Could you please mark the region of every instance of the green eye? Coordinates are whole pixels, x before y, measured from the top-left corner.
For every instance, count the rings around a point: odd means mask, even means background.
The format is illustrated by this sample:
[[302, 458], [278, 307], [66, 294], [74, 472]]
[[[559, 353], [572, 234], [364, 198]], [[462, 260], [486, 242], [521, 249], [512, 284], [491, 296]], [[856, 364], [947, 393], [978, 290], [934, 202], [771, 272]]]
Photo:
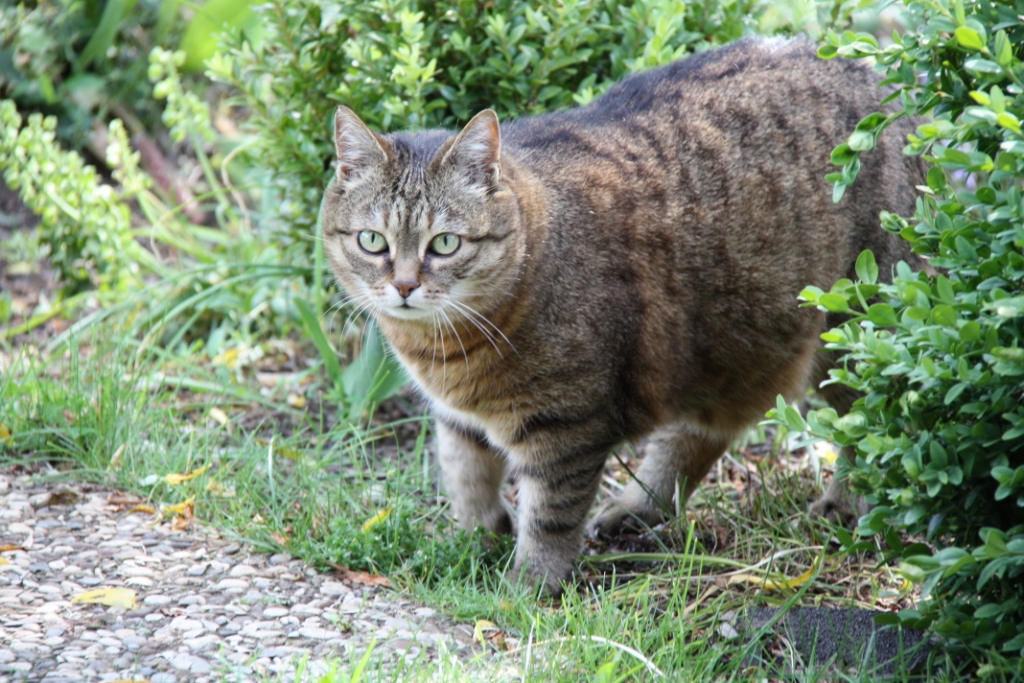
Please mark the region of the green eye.
[[358, 235], [358, 242], [361, 248], [370, 253], [374, 254], [383, 252], [387, 247], [387, 242], [383, 235], [374, 231], [361, 231]]
[[430, 250], [439, 255], [449, 255], [454, 253], [459, 247], [461, 243], [461, 238], [457, 235], [450, 233], [445, 233], [437, 235], [433, 238], [430, 244]]

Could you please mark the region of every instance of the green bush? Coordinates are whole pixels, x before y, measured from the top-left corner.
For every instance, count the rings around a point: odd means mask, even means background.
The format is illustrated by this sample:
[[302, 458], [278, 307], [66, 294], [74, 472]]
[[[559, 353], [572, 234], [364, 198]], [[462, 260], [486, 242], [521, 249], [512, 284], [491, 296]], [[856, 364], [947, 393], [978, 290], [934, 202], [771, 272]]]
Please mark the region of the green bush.
[[[831, 34], [822, 56], [875, 57], [897, 89], [902, 115], [933, 115], [910, 139], [907, 153], [923, 155], [931, 165], [913, 218], [883, 215], [884, 226], [908, 239], [916, 252], [929, 258], [934, 274], [913, 273], [903, 265], [890, 285], [878, 284], [874, 260], [866, 253], [858, 263], [859, 284], [841, 280], [829, 293], [808, 289], [804, 298], [825, 310], [852, 313], [850, 321], [824, 335], [830, 349], [845, 355], [845, 364], [832, 378], [863, 393], [850, 414], [838, 418], [833, 410], [818, 410], [807, 418], [812, 432], [857, 449], [857, 463], [848, 471], [851, 486], [875, 506], [860, 522], [859, 535], [884, 534], [903, 575], [923, 585], [924, 602], [900, 615], [905, 624], [930, 627], [953, 642], [1006, 654], [1001, 666], [1019, 669], [1024, 648], [1024, 426], [1024, 141], [1020, 125], [1024, 115], [1024, 3], [923, 0], [908, 3], [918, 27], [882, 50], [870, 35]], [[833, 157], [844, 169], [835, 175], [838, 193], [855, 178], [859, 152], [872, 148], [876, 134], [894, 117], [870, 116]], [[805, 428], [795, 411], [782, 411], [791, 428]], [[919, 542], [900, 544], [898, 531]]]
[[256, 133], [250, 156], [258, 167], [267, 170], [265, 186], [274, 201], [263, 201], [268, 220], [294, 239], [311, 240], [318, 208], [334, 151], [329, 137], [333, 112], [339, 102], [351, 107], [376, 130], [459, 125], [483, 108], [494, 107], [502, 117], [520, 117], [587, 102], [627, 73], [660, 64], [709, 45], [728, 42], [754, 30], [759, 15], [771, 4], [765, 0], [709, 0], [696, 4], [673, 0], [542, 1], [500, 0], [483, 4], [467, 0], [431, 3], [405, 0], [363, 2], [315, 0], [272, 0], [258, 9], [263, 14], [263, 38], [256, 46], [236, 34], [225, 53], [209, 61], [211, 78], [234, 86], [250, 116], [247, 127]]

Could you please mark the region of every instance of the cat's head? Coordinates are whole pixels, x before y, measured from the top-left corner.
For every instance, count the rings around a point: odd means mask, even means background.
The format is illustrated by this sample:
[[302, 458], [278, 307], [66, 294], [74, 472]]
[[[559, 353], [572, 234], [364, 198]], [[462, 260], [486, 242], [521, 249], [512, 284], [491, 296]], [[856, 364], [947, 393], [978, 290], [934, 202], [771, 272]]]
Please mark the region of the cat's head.
[[349, 108], [339, 107], [335, 116], [336, 174], [326, 193], [321, 214], [325, 252], [332, 269], [353, 301], [380, 317], [433, 324], [446, 320], [468, 320], [491, 309], [512, 288], [525, 250], [520, 207], [513, 186], [511, 165], [503, 162], [497, 115], [489, 109], [475, 116], [458, 135], [440, 131], [384, 136], [372, 132]]

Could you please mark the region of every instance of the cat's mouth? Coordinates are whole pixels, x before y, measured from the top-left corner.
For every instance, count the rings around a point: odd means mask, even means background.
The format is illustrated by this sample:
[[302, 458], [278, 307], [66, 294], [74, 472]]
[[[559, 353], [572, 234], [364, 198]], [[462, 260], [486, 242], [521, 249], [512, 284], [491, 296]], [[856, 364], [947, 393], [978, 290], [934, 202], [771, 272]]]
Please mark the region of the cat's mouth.
[[381, 313], [397, 319], [406, 320], [427, 320], [431, 318], [431, 314], [429, 310], [423, 307], [412, 306], [408, 302], [404, 302], [400, 305], [381, 308]]

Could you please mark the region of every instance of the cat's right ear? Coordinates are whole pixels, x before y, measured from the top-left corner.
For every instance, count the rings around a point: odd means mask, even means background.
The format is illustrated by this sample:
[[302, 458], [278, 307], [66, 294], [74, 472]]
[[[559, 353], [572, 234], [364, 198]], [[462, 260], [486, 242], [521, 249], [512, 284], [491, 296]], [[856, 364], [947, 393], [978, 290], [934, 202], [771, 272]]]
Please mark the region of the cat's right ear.
[[341, 182], [348, 182], [356, 179], [369, 170], [383, 166], [388, 158], [387, 148], [391, 146], [388, 141], [370, 130], [352, 110], [340, 104], [336, 109], [334, 138], [337, 157], [336, 166], [336, 178]]

